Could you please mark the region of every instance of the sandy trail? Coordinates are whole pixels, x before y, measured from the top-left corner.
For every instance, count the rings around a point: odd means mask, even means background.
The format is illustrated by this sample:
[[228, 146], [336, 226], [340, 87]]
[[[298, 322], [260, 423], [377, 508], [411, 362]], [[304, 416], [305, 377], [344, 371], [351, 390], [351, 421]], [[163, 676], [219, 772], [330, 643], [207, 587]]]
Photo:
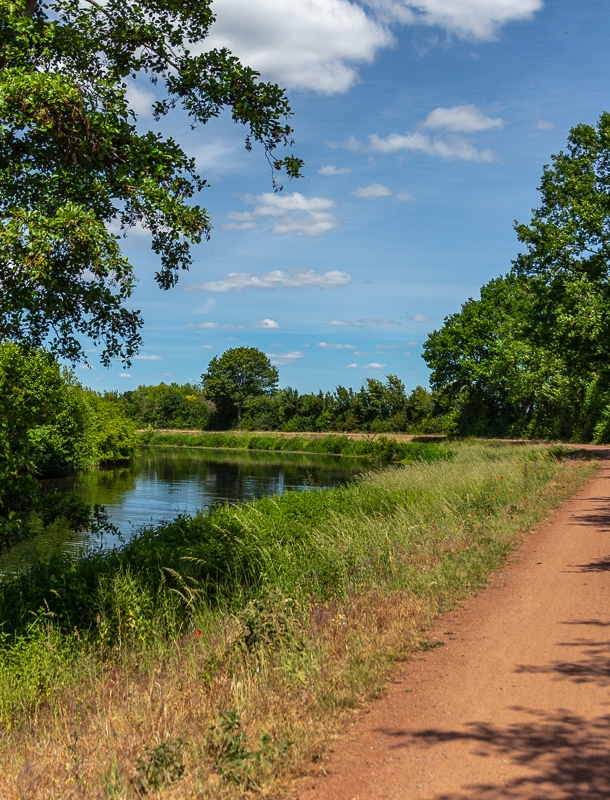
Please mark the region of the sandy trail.
[[605, 461], [597, 476], [523, 543], [512, 562], [492, 577], [489, 587], [455, 612], [445, 616], [427, 638], [443, 640], [446, 645], [428, 651], [406, 665], [386, 696], [353, 728], [353, 740], [338, 747], [325, 766], [328, 774], [300, 780], [295, 793], [300, 800], [534, 800], [610, 800], [610, 461]]

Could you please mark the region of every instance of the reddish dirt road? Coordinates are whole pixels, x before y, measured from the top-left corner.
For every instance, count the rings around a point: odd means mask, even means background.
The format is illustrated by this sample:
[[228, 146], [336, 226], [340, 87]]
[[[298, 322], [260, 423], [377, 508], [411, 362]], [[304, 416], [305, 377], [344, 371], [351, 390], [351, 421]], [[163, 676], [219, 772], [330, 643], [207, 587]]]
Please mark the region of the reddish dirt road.
[[385, 697], [354, 727], [352, 740], [338, 747], [324, 767], [328, 774], [302, 779], [295, 788], [299, 800], [567, 800], [610, 800], [610, 461], [605, 461], [597, 476], [525, 541], [512, 562], [492, 577], [489, 587], [459, 610], [444, 617], [427, 639], [445, 641], [445, 646], [429, 650], [406, 666]]

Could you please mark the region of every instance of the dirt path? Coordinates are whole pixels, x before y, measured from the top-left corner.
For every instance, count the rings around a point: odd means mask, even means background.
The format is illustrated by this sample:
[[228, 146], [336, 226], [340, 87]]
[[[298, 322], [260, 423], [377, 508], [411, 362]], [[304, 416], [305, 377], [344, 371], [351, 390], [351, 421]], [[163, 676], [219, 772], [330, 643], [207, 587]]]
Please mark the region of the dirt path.
[[527, 540], [507, 567], [494, 575], [488, 588], [458, 611], [445, 616], [427, 638], [446, 642], [404, 666], [401, 676], [388, 692], [353, 729], [353, 740], [339, 747], [324, 767], [328, 774], [300, 780], [294, 795], [302, 800], [564, 800], [610, 800], [610, 461], [605, 461], [597, 477]]

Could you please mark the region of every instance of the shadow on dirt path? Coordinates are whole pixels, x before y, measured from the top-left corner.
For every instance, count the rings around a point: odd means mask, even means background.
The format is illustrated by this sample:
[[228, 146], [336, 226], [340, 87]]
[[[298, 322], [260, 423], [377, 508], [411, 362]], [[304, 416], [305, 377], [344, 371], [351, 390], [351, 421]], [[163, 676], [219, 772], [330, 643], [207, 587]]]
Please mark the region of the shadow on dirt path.
[[440, 621], [437, 636], [453, 631], [446, 644], [405, 665], [403, 675], [354, 730], [354, 740], [340, 747], [325, 766], [328, 775], [305, 778], [297, 788], [297, 797], [321, 800], [586, 800], [610, 800], [610, 476], [608, 450], [588, 449], [605, 457], [598, 475], [523, 544], [514, 563], [495, 574], [489, 589]]

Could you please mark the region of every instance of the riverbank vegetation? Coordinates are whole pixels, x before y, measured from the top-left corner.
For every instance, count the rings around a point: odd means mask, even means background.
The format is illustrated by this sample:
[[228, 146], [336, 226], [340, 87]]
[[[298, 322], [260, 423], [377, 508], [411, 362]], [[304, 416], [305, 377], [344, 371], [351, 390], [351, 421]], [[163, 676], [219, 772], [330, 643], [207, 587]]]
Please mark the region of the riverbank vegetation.
[[116, 404], [90, 390], [84, 389], [69, 370], [62, 369], [49, 353], [43, 350], [29, 350], [13, 343], [5, 342], [0, 345], [0, 549], [28, 536], [33, 526], [52, 524], [60, 516], [76, 527], [86, 527], [91, 520], [90, 509], [86, 509], [75, 499], [46, 494], [41, 490], [40, 479], [85, 469], [100, 463], [126, 461], [133, 457], [137, 444], [134, 423], [118, 412]]
[[233, 432], [181, 433], [146, 431], [138, 434], [139, 444], [146, 446], [164, 446], [218, 448], [226, 449], [318, 453], [370, 458], [380, 462], [403, 462], [445, 460], [452, 457], [453, 451], [432, 441], [416, 442], [403, 442], [384, 436], [373, 436], [362, 439], [353, 439], [346, 436], [336, 435], [309, 436], [296, 434], [292, 435], [254, 434], [237, 431]]
[[0, 794], [8, 799], [32, 796], [45, 800], [70, 792], [89, 798], [135, 798], [160, 789], [167, 798], [242, 796], [246, 792], [265, 793], [323, 755], [333, 737], [360, 704], [380, 692], [393, 663], [418, 649], [436, 645], [425, 632], [436, 616], [485, 583], [488, 573], [502, 562], [525, 530], [539, 522], [552, 507], [571, 494], [593, 467], [543, 447], [461, 444], [453, 459], [384, 469], [341, 488], [315, 492], [296, 492], [178, 520], [157, 529], [144, 528], [118, 552], [92, 552], [77, 562], [61, 556], [39, 562], [0, 585], [0, 615], [5, 622], [0, 647], [0, 717], [4, 732], [0, 746]]

